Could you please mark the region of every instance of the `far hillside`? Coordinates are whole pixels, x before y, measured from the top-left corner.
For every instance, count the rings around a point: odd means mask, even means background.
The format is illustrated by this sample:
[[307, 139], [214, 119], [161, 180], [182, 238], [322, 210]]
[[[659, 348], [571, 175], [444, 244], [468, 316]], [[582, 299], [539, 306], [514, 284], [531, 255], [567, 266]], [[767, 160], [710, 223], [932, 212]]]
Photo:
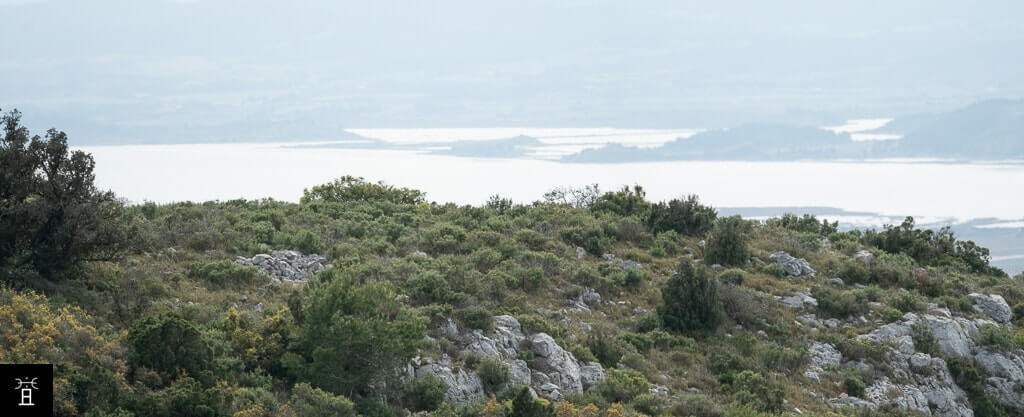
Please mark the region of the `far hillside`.
[[593, 163], [686, 160], [810, 160], [833, 159], [935, 158], [955, 160], [1011, 160], [1024, 159], [1024, 100], [988, 100], [946, 113], [915, 115], [898, 118], [887, 125], [868, 133], [885, 133], [902, 135], [902, 139], [881, 141], [856, 141], [848, 134], [838, 134], [818, 127], [762, 124], [744, 125], [732, 128], [711, 130], [697, 134], [689, 138], [681, 138], [655, 148], [640, 148], [613, 143], [596, 149], [588, 149], [564, 157], [562, 161]]

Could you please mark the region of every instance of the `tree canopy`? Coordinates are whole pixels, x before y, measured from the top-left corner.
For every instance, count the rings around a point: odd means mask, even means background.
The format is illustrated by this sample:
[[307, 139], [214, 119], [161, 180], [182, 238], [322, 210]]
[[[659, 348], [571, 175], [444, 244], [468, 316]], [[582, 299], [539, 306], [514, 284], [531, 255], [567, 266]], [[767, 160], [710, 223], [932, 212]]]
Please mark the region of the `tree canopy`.
[[93, 260], [112, 260], [131, 249], [136, 242], [127, 222], [123, 204], [110, 191], [100, 191], [94, 184], [94, 159], [87, 153], [69, 150], [65, 132], [49, 129], [45, 136], [32, 135], [20, 122], [21, 113], [12, 111], [2, 116], [3, 136], [0, 140], [0, 280], [15, 280], [20, 275], [35, 273], [48, 278], [57, 278], [81, 262]]

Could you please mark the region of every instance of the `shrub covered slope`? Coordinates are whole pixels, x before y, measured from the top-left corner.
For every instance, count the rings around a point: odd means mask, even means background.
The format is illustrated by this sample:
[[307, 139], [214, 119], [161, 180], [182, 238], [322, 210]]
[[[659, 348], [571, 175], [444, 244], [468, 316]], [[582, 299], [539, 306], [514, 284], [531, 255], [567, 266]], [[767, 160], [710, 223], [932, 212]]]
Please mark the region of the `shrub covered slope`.
[[[639, 186], [601, 194], [595, 187], [556, 190], [525, 206], [497, 196], [480, 206], [431, 203], [418, 191], [347, 177], [310, 189], [299, 204], [269, 200], [127, 205], [93, 187], [89, 155], [68, 152], [61, 133], [31, 139], [12, 113], [4, 119], [0, 197], [0, 362], [56, 363], [55, 414], [101, 416], [397, 416], [416, 413], [440, 416], [635, 416], [890, 415], [995, 416], [1024, 414], [1024, 277], [1011, 277], [987, 265], [987, 251], [944, 231], [918, 231], [911, 222], [867, 233], [843, 232], [810, 216], [788, 216], [763, 222], [721, 217], [694, 196], [666, 202], [649, 202]], [[275, 248], [323, 255], [327, 268], [302, 280], [277, 280], [259, 265]], [[257, 262], [235, 263], [238, 256]]]

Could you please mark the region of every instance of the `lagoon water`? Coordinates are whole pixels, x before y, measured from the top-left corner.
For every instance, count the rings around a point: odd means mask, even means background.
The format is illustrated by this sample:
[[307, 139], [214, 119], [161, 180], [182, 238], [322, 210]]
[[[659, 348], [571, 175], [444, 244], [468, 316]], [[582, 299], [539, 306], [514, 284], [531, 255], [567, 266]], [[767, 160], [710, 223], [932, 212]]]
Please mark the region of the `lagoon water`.
[[541, 159], [483, 159], [424, 154], [408, 151], [285, 147], [279, 144], [195, 144], [187, 145], [98, 146], [81, 148], [95, 156], [98, 185], [134, 202], [150, 201], [161, 202], [267, 197], [296, 202], [304, 189], [342, 175], [353, 175], [424, 190], [432, 201], [480, 204], [496, 192], [523, 203], [540, 199], [543, 193], [557, 186], [578, 186], [597, 182], [604, 190], [634, 183], [644, 186], [650, 199], [659, 200], [696, 192], [704, 201], [719, 207], [772, 206], [824, 206], [891, 215], [965, 219], [989, 217], [1014, 220], [1024, 217], [1024, 193], [1018, 192], [1024, 184], [1024, 163], [955, 163], [908, 161], [707, 162], [697, 161], [612, 164], [567, 164]]

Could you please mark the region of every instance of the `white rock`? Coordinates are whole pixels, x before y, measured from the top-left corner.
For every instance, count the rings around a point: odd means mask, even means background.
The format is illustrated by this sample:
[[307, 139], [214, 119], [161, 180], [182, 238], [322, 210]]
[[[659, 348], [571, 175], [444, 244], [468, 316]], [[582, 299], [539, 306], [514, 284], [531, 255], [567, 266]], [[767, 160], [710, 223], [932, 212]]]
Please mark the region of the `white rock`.
[[987, 295], [976, 293], [971, 293], [968, 297], [974, 303], [972, 308], [976, 311], [987, 316], [993, 320], [1000, 323], [1006, 323], [1010, 321], [1013, 315], [1010, 307], [1002, 296], [994, 294]]
[[428, 363], [415, 368], [415, 378], [419, 379], [429, 375], [436, 375], [447, 385], [447, 389], [445, 393], [445, 401], [459, 403], [478, 400], [484, 398], [484, 392], [482, 380], [475, 372], [461, 369], [454, 373], [451, 368], [436, 364], [430, 364]]
[[788, 276], [798, 276], [807, 275], [812, 277], [816, 275], [816, 271], [810, 266], [809, 262], [802, 258], [794, 258], [787, 253], [782, 251], [773, 253], [768, 258], [780, 264]]
[[854, 256], [855, 259], [864, 260], [870, 260], [874, 259], [874, 255], [869, 251], [865, 250], [859, 250]]
[[792, 308], [801, 308], [807, 306], [812, 306], [816, 307], [818, 304], [816, 299], [809, 294], [801, 292], [797, 292], [793, 295], [788, 297], [783, 297], [780, 301], [786, 306]]

